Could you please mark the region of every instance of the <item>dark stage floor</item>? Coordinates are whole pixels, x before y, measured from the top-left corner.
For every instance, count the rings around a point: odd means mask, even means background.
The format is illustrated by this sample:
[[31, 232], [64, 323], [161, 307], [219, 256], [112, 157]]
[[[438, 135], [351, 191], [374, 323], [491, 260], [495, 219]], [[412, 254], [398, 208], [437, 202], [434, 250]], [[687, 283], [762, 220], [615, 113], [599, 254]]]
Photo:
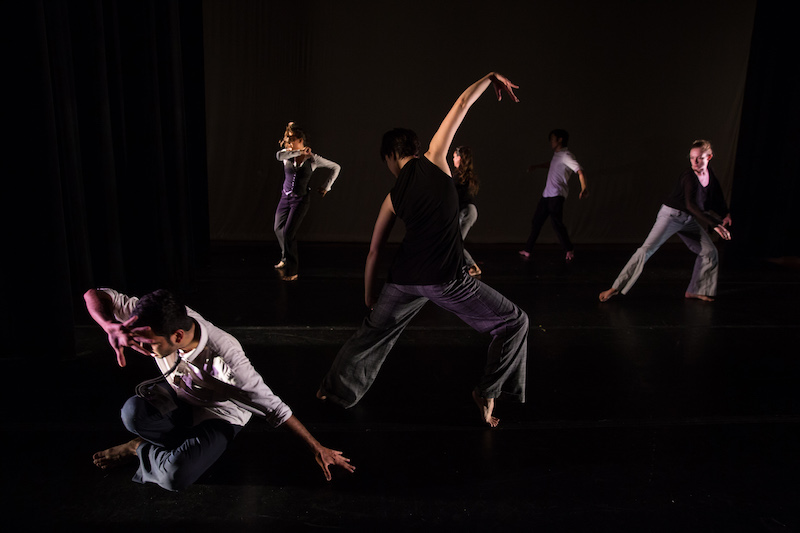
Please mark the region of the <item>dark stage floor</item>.
[[[11, 417], [14, 439], [4, 438], [3, 499], [6, 520], [18, 516], [18, 529], [151, 530], [188, 526], [184, 531], [368, 531], [461, 530], [723, 532], [800, 532], [800, 357], [797, 340], [800, 326], [798, 269], [769, 263], [723, 258], [719, 298], [711, 304], [683, 299], [694, 257], [679, 244], [657, 253], [632, 293], [600, 305], [596, 294], [608, 287], [636, 246], [579, 247], [576, 262], [566, 268], [556, 247], [541, 246], [538, 261], [521, 261], [514, 246], [469, 246], [484, 271], [483, 279], [525, 309], [531, 318], [527, 405], [497, 404], [501, 426], [493, 431], [480, 425], [469, 393], [481, 370], [488, 339], [429, 304], [400, 340], [373, 388], [358, 407], [345, 411], [318, 403], [313, 394], [338, 349], [364, 317], [362, 275], [367, 245], [303, 245], [300, 281], [290, 284], [278, 280], [271, 266], [277, 259], [277, 246], [216, 246], [210, 266], [202, 269], [187, 303], [213, 322], [237, 336], [268, 383], [324, 444], [344, 451], [358, 468], [352, 477], [338, 470], [327, 484], [310, 456], [289, 434], [254, 419], [238, 437], [230, 450], [200, 482], [180, 494], [131, 482], [132, 466], [105, 473], [92, 466], [91, 453], [129, 439], [119, 420], [119, 409], [137, 382], [155, 375], [155, 365], [144, 358], [130, 357], [127, 369], [119, 369], [102, 332], [83, 311], [78, 312], [78, 354], [47, 370], [58, 377], [61, 390], [43, 412], [37, 403]], [[20, 362], [19, 373], [26, 373], [35, 360]]]

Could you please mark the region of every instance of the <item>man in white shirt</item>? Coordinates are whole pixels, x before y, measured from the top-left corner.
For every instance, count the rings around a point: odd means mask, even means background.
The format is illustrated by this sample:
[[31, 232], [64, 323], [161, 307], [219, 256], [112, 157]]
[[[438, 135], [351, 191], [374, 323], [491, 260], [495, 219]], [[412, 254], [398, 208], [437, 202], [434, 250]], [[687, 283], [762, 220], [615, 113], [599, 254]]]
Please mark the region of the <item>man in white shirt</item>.
[[566, 253], [565, 259], [568, 264], [574, 259], [574, 248], [562, 219], [563, 215], [563, 206], [569, 191], [568, 182], [573, 173], [577, 173], [581, 184], [581, 191], [578, 198], [582, 199], [588, 194], [585, 175], [582, 168], [567, 147], [569, 140], [569, 133], [561, 129], [555, 129], [549, 133], [550, 144], [554, 152], [551, 162], [529, 166], [529, 171], [539, 168], [549, 168], [546, 185], [532, 220], [532, 229], [524, 249], [518, 253], [528, 259], [532, 252], [534, 245], [545, 222], [549, 216], [559, 241]]
[[89, 313], [108, 335], [109, 343], [116, 353], [119, 366], [126, 366], [124, 347], [154, 358], [162, 376], [137, 386], [137, 395], [129, 398], [122, 409], [123, 424], [136, 436], [128, 442], [94, 454], [94, 464], [104, 469], [138, 459], [139, 467], [133, 480], [142, 483], [153, 482], [168, 490], [181, 490], [193, 483], [219, 458], [233, 439], [255, 413], [261, 415], [274, 427], [285, 426], [309, 446], [327, 479], [331, 480], [330, 465], [337, 465], [352, 473], [354, 468], [342, 453], [322, 446], [293, 414], [289, 406], [273, 393], [253, 367], [237, 340], [182, 304], [169, 291], [159, 290], [139, 298], [127, 296], [111, 289], [90, 289], [84, 296]]

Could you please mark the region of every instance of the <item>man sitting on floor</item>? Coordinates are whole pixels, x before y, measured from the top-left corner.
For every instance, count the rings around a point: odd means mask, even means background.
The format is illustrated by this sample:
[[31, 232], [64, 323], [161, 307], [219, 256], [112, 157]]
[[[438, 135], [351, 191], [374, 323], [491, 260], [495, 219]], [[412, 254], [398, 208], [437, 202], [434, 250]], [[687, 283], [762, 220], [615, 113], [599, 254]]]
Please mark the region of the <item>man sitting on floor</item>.
[[124, 348], [129, 347], [154, 359], [163, 376], [137, 386], [137, 395], [129, 398], [122, 409], [122, 420], [127, 429], [137, 436], [128, 442], [94, 454], [94, 464], [104, 469], [139, 458], [139, 467], [133, 480], [142, 483], [153, 482], [168, 490], [181, 490], [194, 482], [217, 460], [254, 413], [264, 416], [273, 427], [285, 426], [310, 447], [327, 480], [331, 479], [330, 465], [339, 466], [352, 473], [355, 469], [341, 453], [322, 446], [293, 414], [290, 408], [273, 393], [249, 361], [237, 340], [182, 304], [167, 290], [159, 290], [139, 298], [126, 296], [110, 289], [90, 289], [84, 297], [90, 315], [105, 331], [121, 368], [126, 365]]

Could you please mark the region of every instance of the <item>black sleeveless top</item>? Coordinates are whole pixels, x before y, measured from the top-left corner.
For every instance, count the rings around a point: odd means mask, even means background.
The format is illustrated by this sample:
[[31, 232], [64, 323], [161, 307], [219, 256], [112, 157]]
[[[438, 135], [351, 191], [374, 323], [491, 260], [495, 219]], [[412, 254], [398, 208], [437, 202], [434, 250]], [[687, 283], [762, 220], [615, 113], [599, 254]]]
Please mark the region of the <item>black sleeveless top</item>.
[[459, 200], [453, 179], [426, 158], [411, 159], [402, 169], [390, 194], [395, 212], [405, 225], [406, 233], [389, 272], [388, 282], [404, 285], [428, 285], [445, 283], [456, 278], [463, 265], [463, 246], [459, 226]]

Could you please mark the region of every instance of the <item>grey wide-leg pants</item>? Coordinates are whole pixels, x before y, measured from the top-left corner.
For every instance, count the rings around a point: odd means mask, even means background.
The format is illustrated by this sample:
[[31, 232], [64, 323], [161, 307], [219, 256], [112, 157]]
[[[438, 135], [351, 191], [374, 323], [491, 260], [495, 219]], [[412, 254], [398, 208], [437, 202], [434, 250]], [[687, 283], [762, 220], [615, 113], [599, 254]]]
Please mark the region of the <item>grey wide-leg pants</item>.
[[617, 277], [612, 286], [623, 294], [627, 294], [642, 273], [646, 261], [672, 236], [677, 233], [690, 250], [697, 255], [691, 280], [685, 292], [712, 297], [716, 295], [718, 276], [718, 255], [716, 247], [708, 234], [689, 213], [662, 205], [659, 211], [654, 225], [644, 243], [633, 255]]
[[401, 285], [386, 283], [374, 308], [358, 330], [341, 348], [322, 384], [321, 391], [331, 401], [347, 409], [357, 404], [373, 383], [385, 359], [406, 326], [429, 300], [458, 316], [477, 331], [491, 333], [492, 338], [483, 375], [474, 391], [486, 398], [497, 398], [503, 395], [521, 402], [525, 402], [526, 363], [529, 322], [526, 313], [489, 286], [471, 277], [464, 268], [457, 279], [442, 285]]

